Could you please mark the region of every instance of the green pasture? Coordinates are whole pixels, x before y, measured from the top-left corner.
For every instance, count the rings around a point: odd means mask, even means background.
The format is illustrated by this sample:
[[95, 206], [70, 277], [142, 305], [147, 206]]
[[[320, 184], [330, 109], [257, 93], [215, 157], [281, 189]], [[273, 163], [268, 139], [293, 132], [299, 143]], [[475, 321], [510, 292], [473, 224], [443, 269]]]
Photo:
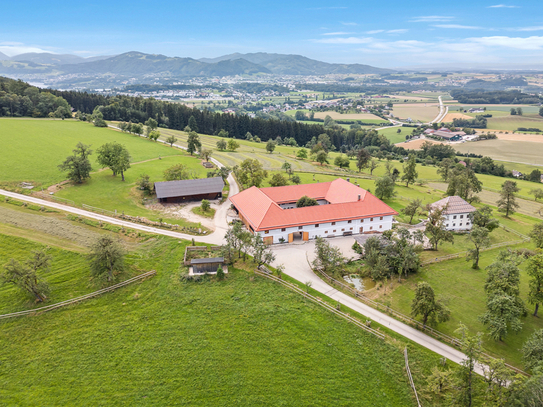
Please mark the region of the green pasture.
[[[419, 281], [426, 281], [432, 286], [436, 294], [446, 300], [451, 311], [451, 318], [448, 322], [437, 325], [437, 329], [445, 334], [452, 335], [460, 322], [466, 324], [471, 332], [486, 332], [486, 328], [477, 318], [486, 311], [486, 295], [484, 291], [484, 285], [487, 274], [484, 269], [497, 257], [499, 249], [481, 253], [480, 270], [471, 269], [471, 263], [462, 258], [447, 261], [426, 266], [418, 273], [410, 276], [391, 293], [385, 297], [391, 304], [392, 308], [409, 315], [416, 285]], [[519, 334], [510, 333], [503, 342], [496, 342], [485, 334], [484, 341], [484, 348], [492, 354], [503, 358], [509, 363], [521, 368], [523, 367], [522, 356], [520, 350], [524, 343], [534, 331], [543, 328], [543, 319], [533, 316], [533, 307], [527, 303], [529, 311], [528, 316], [523, 319], [523, 329]], [[524, 270], [524, 263], [521, 267], [521, 298], [527, 302], [528, 283], [529, 279]]]
[[[141, 203], [143, 196], [136, 186], [136, 181], [142, 173], [149, 175], [152, 182], [164, 181], [163, 171], [176, 164], [183, 164], [197, 178], [205, 178], [208, 170], [201, 165], [200, 160], [183, 152], [182, 155], [168, 156], [164, 158], [152, 160], [134, 164], [125, 174], [125, 182], [121, 181], [120, 176], [113, 176], [110, 170], [106, 169], [92, 174], [90, 179], [80, 185], [70, 185], [57, 192], [56, 196], [74, 201], [78, 206], [84, 204], [119, 213], [124, 213], [133, 216], [142, 216], [155, 221], [162, 217], [164, 222], [186, 226], [197, 226], [197, 224], [191, 223], [183, 219], [165, 217], [161, 212], [147, 209]], [[166, 151], [177, 151], [175, 148]]]
[[[69, 120], [59, 120], [7, 119], [0, 119], [0, 143], [2, 147], [2, 158], [0, 162], [0, 183], [10, 182], [31, 181], [46, 186], [65, 180], [65, 174], [57, 168], [72, 151], [78, 142], [91, 145], [93, 150], [106, 143], [115, 141], [126, 146], [130, 153], [133, 163], [168, 155], [181, 155], [180, 151], [168, 148], [160, 143], [155, 143], [143, 138], [118, 132], [107, 128], [99, 128], [87, 123]], [[99, 167], [96, 161], [96, 153], [89, 157], [96, 171]]]
[[[403, 346], [395, 346], [366, 333], [299, 295], [250, 273], [232, 268], [224, 281], [206, 277], [200, 282], [183, 283], [179, 277], [186, 243], [163, 237], [158, 237], [134, 251], [132, 263], [142, 270], [157, 270], [155, 277], [77, 304], [44, 314], [1, 321], [0, 356], [2, 367], [0, 394], [4, 405], [30, 405], [39, 400], [40, 406], [75, 405], [138, 405], [143, 406], [186, 405], [200, 406], [209, 405], [330, 405], [340, 400], [343, 405], [402, 406], [415, 405], [404, 367]], [[81, 291], [92, 291], [84, 260], [80, 255], [61, 250], [54, 250], [54, 268], [46, 278], [56, 290], [76, 295]], [[415, 380], [422, 384], [436, 358], [416, 347], [409, 355]], [[17, 238], [14, 245], [2, 245], [1, 258], [14, 257], [24, 259], [28, 250], [39, 246]], [[2, 287], [1, 310], [13, 310], [14, 289]]]
[[[399, 127], [389, 128], [379, 129], [379, 134], [383, 134], [392, 144], [403, 142], [406, 140], [405, 136], [411, 134], [413, 128]], [[400, 130], [400, 133], [397, 131]]]

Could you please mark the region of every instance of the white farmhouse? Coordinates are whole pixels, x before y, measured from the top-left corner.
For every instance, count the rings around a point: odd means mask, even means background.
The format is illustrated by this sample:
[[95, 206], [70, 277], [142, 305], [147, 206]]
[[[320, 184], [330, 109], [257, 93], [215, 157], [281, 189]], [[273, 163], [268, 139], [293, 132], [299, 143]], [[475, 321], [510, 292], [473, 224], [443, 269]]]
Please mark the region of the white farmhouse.
[[459, 196], [450, 196], [436, 202], [431, 205], [432, 208], [446, 208], [443, 212], [445, 228], [450, 231], [464, 231], [471, 230], [472, 225], [469, 214], [476, 211], [476, 208], [474, 207]]

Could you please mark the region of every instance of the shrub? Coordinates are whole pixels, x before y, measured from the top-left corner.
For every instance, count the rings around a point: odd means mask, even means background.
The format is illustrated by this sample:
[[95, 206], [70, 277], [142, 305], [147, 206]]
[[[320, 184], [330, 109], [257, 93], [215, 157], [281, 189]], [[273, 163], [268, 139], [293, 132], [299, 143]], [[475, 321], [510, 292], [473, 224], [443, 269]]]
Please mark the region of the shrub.
[[224, 279], [225, 275], [223, 268], [219, 266], [218, 270], [217, 268], [217, 273], [216, 275], [219, 280], [220, 280]]

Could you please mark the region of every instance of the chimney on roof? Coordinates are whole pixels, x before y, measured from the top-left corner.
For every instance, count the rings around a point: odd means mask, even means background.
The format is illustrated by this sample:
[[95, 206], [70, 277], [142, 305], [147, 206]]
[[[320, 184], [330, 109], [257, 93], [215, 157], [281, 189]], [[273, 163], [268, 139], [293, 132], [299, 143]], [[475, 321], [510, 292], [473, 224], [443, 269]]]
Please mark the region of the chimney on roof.
[[361, 199], [361, 195], [359, 193], [358, 197], [358, 201], [362, 200]]

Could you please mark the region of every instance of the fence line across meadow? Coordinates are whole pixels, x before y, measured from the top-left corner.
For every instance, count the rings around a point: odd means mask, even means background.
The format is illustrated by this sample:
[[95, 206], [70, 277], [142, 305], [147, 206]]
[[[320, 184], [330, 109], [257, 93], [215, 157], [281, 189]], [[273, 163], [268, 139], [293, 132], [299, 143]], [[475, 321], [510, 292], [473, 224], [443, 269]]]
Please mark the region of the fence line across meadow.
[[411, 386], [413, 390], [417, 401], [418, 407], [422, 407], [419, 399], [418, 396], [412, 376], [411, 371], [409, 366], [408, 357], [407, 347], [405, 347], [404, 350], [404, 354], [406, 369], [409, 381]]
[[320, 305], [333, 313], [350, 322], [367, 332], [372, 334], [383, 340], [385, 339], [385, 335], [382, 333], [366, 325], [360, 321], [341, 311], [317, 297], [313, 296], [296, 285], [281, 279], [271, 274], [266, 268], [262, 268], [262, 270], [256, 269], [254, 274], [267, 278], [280, 284], [299, 294], [315, 303]]
[[[318, 269], [312, 269], [322, 276], [325, 280], [329, 282], [331, 286], [338, 286], [352, 295], [361, 302], [377, 310], [388, 314], [412, 327], [421, 331], [443, 342], [458, 348], [461, 347], [462, 343], [459, 339], [449, 336], [410, 317], [390, 308], [390, 307], [370, 299], [365, 296], [359, 291], [327, 275], [325, 272]], [[527, 376], [529, 376], [527, 373], [509, 364], [505, 363], [506, 366], [517, 373]], [[482, 352], [482, 355], [489, 359], [496, 359], [488, 354]]]
[[29, 315], [33, 315], [53, 310], [65, 306], [77, 303], [78, 302], [95, 297], [100, 295], [128, 285], [134, 282], [156, 275], [156, 271], [153, 270], [134, 277], [122, 282], [106, 288], [72, 299], [31, 310], [26, 310], [8, 314], [0, 315], [0, 319], [4, 319]]

